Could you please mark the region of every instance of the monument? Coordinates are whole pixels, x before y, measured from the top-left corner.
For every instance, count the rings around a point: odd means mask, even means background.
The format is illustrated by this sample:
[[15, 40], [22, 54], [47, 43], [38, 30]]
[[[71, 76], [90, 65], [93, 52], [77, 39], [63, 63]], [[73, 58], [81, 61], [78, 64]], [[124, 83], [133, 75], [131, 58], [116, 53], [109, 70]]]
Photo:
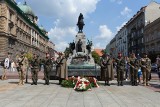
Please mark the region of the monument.
[[77, 35], [75, 36], [75, 40], [71, 43], [69, 43], [70, 54], [67, 61], [68, 67], [68, 72], [69, 76], [95, 76], [99, 75], [99, 70], [95, 63], [93, 58], [91, 54], [92, 41], [87, 40], [86, 42], [86, 37], [84, 33], [83, 32], [83, 26], [85, 25], [83, 20], [84, 18], [82, 13], [80, 13], [80, 16], [79, 14], [77, 25], [79, 30], [78, 31]]

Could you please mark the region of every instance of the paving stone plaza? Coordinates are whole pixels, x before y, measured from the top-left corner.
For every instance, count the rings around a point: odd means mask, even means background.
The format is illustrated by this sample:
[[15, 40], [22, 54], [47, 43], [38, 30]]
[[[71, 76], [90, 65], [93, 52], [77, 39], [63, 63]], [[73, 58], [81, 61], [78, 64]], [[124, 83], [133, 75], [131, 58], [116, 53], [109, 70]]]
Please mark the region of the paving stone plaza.
[[18, 79], [9, 79], [4, 81], [0, 81], [0, 107], [159, 107], [160, 105], [160, 89], [159, 85], [158, 80], [153, 80], [149, 83], [152, 85], [147, 87], [141, 86], [133, 86], [129, 85], [126, 81], [124, 86], [117, 86], [117, 84], [116, 80], [115, 80], [111, 82], [111, 86], [104, 86], [104, 82], [100, 81], [100, 87], [98, 88], [94, 88], [93, 87], [91, 91], [78, 92], [71, 88], [65, 88], [58, 85], [58, 81], [56, 80], [50, 80], [51, 84], [49, 86], [43, 85], [44, 81], [45, 80], [39, 79], [38, 81], [38, 85], [30, 85], [31, 81], [29, 78], [29, 83], [24, 85], [25, 86], [18, 86]]

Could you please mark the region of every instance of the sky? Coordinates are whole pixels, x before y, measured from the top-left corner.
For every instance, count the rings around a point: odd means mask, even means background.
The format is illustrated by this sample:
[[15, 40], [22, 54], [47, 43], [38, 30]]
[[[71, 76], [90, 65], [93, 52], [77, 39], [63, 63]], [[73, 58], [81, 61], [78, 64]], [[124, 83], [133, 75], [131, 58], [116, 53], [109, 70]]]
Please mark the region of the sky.
[[48, 31], [48, 35], [50, 39], [55, 45], [55, 49], [58, 51], [64, 51], [66, 47], [68, 47], [70, 42], [73, 42], [78, 31], [77, 23], [79, 14], [82, 13], [84, 17], [84, 21], [85, 25], [83, 29], [83, 33], [85, 34], [87, 39], [92, 40], [94, 48], [99, 48], [104, 49], [106, 46], [110, 41], [116, 34], [119, 29], [138, 11], [139, 11], [141, 7], [146, 6], [152, 1], [156, 1], [156, 2], [160, 3], [160, 0], [20, 0], [16, 0], [17, 4], [22, 4], [26, 1], [27, 3], [32, 9], [36, 16], [38, 16], [38, 25], [43, 27]]

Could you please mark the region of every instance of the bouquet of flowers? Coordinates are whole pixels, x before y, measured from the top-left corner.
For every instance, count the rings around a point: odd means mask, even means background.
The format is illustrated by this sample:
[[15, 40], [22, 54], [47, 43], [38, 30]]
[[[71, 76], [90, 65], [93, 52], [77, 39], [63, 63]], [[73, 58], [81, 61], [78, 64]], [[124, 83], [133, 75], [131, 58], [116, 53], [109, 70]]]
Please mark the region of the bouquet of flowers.
[[75, 90], [80, 91], [84, 91], [91, 90], [91, 86], [89, 80], [88, 80], [85, 78], [78, 77], [77, 80], [77, 82], [74, 88]]
[[77, 78], [73, 76], [68, 78], [67, 79], [62, 81], [61, 85], [64, 87], [71, 88], [73, 88], [78, 91], [84, 91], [91, 90], [91, 87], [99, 87], [99, 85], [97, 83], [97, 79], [93, 77], [82, 77], [78, 76]]
[[74, 88], [75, 85], [77, 81], [77, 80], [78, 79], [73, 76], [68, 78], [67, 79], [62, 81], [61, 85], [64, 87], [70, 88]]

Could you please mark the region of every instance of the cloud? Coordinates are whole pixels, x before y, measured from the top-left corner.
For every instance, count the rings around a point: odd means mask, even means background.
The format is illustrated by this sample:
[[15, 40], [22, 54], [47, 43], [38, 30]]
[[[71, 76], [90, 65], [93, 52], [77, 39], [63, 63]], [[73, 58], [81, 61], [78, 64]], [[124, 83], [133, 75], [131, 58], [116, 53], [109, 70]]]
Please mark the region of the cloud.
[[122, 16], [124, 16], [131, 17], [131, 14], [132, 10], [127, 7], [126, 7], [120, 12]]
[[61, 51], [63, 52], [65, 48], [63, 47], [68, 47], [68, 43], [65, 41], [60, 41], [62, 42], [58, 42], [55, 46], [56, 50]]
[[105, 48], [106, 46], [110, 41], [113, 37], [114, 35], [112, 31], [106, 26], [108, 25], [101, 25], [100, 24], [99, 29], [100, 34], [96, 36], [95, 36], [94, 40], [95, 46], [95, 48]]
[[123, 2], [123, 0], [110, 0], [111, 2], [115, 2], [119, 4], [122, 4]]
[[63, 42], [60, 41], [65, 41], [66, 44], [67, 43], [68, 46], [68, 43], [72, 41], [73, 38], [74, 40], [74, 35], [76, 35], [77, 31], [76, 32], [76, 27], [65, 27], [67, 28], [54, 27], [53, 29], [52, 27], [48, 33], [50, 40], [54, 42], [56, 46], [55, 45], [56, 49], [57, 50], [62, 51], [66, 48], [65, 47], [63, 47], [67, 45], [62, 45], [61, 43], [65, 43]]
[[[40, 0], [42, 1], [36, 0], [28, 0], [27, 4], [28, 3], [34, 11], [36, 13], [39, 15], [48, 17], [51, 19], [56, 19], [54, 20], [53, 21], [54, 25], [53, 26], [49, 31], [49, 36], [52, 42], [54, 42], [56, 46], [56, 49], [60, 51], [64, 51], [66, 45], [62, 45], [62, 43], [68, 44], [70, 41], [71, 43], [74, 38], [76, 33], [77, 33], [76, 28], [76, 24], [80, 13], [83, 13], [84, 17], [88, 16], [88, 14], [93, 13], [96, 9], [96, 7], [97, 3], [101, 0]], [[62, 46], [63, 48], [60, 47]], [[61, 42], [62, 41], [64, 42]]]
[[128, 22], [123, 22], [121, 25], [116, 27], [117, 32], [118, 31]]
[[94, 38], [99, 39], [107, 39], [111, 37], [112, 37], [113, 33], [112, 32], [107, 26], [108, 25], [100, 25], [99, 27], [100, 35], [99, 35]]

